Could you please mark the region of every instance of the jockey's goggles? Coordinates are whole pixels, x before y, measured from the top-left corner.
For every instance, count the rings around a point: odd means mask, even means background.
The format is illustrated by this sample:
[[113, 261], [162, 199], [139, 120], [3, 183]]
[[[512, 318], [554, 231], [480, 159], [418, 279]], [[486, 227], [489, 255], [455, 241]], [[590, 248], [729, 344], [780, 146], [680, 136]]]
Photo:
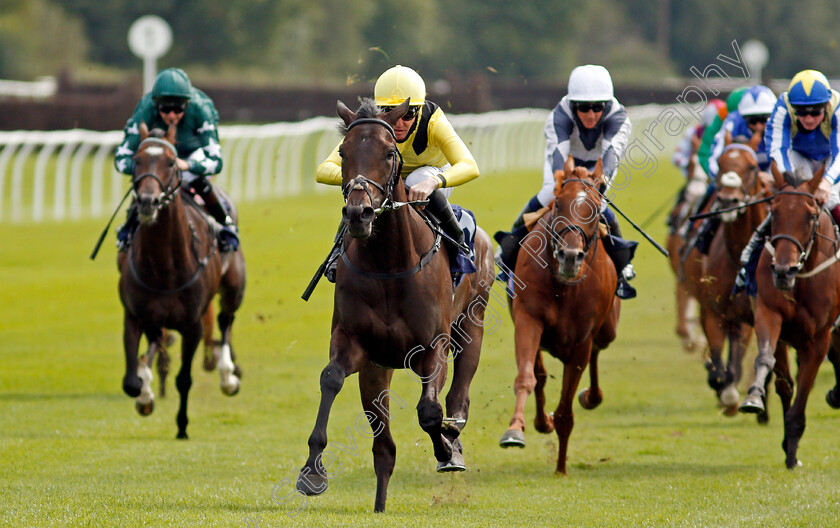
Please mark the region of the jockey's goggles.
[[578, 102], [574, 104], [574, 110], [578, 111], [582, 113], [587, 113], [591, 111], [596, 113], [603, 112], [605, 108], [605, 102]]
[[801, 117], [808, 116], [816, 117], [821, 115], [825, 110], [825, 105], [809, 105], [807, 106], [794, 106], [794, 111], [796, 115]]
[[[400, 118], [404, 121], [410, 121], [414, 119], [417, 115], [419, 110], [419, 106], [411, 106], [405, 114]], [[381, 107], [386, 114], [397, 107], [394, 106], [385, 106]]]
[[163, 114], [168, 114], [173, 112], [179, 114], [184, 113], [186, 108], [186, 103], [164, 103], [157, 106], [158, 111]]
[[758, 124], [763, 124], [767, 122], [769, 118], [769, 114], [759, 114], [755, 115], [745, 116], [745, 119], [748, 125], [752, 126]]

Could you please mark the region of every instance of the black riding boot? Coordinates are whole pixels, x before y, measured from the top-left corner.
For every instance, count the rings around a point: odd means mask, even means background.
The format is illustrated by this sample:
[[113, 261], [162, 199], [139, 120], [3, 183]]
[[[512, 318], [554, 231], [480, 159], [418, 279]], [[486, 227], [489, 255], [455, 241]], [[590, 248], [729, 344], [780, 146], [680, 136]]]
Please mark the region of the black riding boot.
[[238, 229], [219, 198], [212, 184], [203, 177], [192, 182], [193, 188], [205, 202], [205, 207], [208, 212], [222, 227], [218, 235], [219, 245], [219, 249], [223, 252], [228, 252], [237, 251], [239, 244]]
[[126, 222], [117, 230], [117, 247], [120, 252], [124, 252], [127, 251], [134, 233], [139, 224], [139, 219], [137, 209], [136, 202], [132, 201], [126, 213]]
[[[632, 299], [637, 295], [636, 289], [629, 285], [628, 281], [633, 279], [636, 275], [635, 270], [632, 264], [624, 260], [625, 263], [621, 269], [617, 269], [618, 275], [618, 281], [616, 295], [622, 299]], [[607, 223], [611, 235], [618, 238], [623, 238], [617, 217], [611, 210], [603, 216]], [[609, 255], [615, 264], [617, 259], [613, 255]]]
[[438, 190], [436, 190], [428, 196], [429, 201], [427, 208], [438, 220], [444, 232], [455, 241], [460, 248], [464, 250], [468, 249], [463, 231], [446, 197]]

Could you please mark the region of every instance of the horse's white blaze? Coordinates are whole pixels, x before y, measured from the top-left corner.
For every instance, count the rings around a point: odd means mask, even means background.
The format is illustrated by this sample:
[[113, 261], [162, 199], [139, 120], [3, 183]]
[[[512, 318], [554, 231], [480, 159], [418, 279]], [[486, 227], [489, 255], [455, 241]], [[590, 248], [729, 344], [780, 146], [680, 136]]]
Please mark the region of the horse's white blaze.
[[149, 146], [144, 150], [151, 155], [155, 156], [159, 156], [164, 154], [164, 150], [163, 147], [154, 145], [153, 146]]
[[217, 367], [220, 375], [221, 387], [222, 391], [228, 394], [233, 394], [238, 388], [239, 384], [239, 380], [237, 376], [233, 374], [234, 366], [231, 356], [230, 344], [223, 344], [220, 349], [220, 354]]
[[721, 214], [721, 218], [722, 222], [726, 223], [730, 223], [735, 221], [738, 215], [738, 211], [730, 211], [725, 213]]
[[727, 407], [737, 405], [740, 401], [740, 397], [734, 383], [729, 385], [722, 391], [720, 396], [720, 400], [723, 405]]
[[137, 374], [142, 383], [140, 395], [137, 398], [137, 403], [145, 405], [151, 403], [154, 399], [154, 395], [151, 384], [153, 379], [152, 371], [146, 362], [145, 357], [138, 365]]
[[740, 176], [736, 173], [731, 171], [724, 173], [721, 177], [721, 184], [723, 187], [738, 188], [742, 187], [742, 180]]

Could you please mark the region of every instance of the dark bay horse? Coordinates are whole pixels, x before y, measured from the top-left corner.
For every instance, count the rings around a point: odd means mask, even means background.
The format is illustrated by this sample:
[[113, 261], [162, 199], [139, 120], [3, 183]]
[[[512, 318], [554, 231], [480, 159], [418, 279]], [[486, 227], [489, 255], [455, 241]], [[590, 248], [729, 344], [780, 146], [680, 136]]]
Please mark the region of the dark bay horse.
[[[840, 313], [840, 264], [837, 259], [840, 242], [830, 216], [815, 200], [814, 194], [822, 178], [824, 166], [809, 181], [797, 182], [793, 176], [783, 177], [773, 164], [773, 174], [778, 190], [771, 204], [771, 235], [760, 258], [756, 272], [757, 298], [755, 313], [755, 330], [758, 347], [758, 356], [755, 361], [756, 377], [740, 410], [744, 412], [761, 412], [766, 407], [766, 389], [771, 372], [777, 373], [776, 390], [780, 397], [784, 414], [784, 436], [782, 447], [786, 455], [786, 467], [791, 469], [798, 465], [797, 448], [805, 428], [805, 407], [819, 368], [829, 350], [832, 326]], [[795, 383], [789, 368], [787, 344], [795, 348], [798, 371]], [[840, 363], [837, 348], [833, 347], [830, 356], [835, 368], [835, 376], [840, 380]], [[839, 402], [831, 397], [838, 393], [836, 387], [828, 395], [829, 403], [836, 407]]]
[[[358, 372], [363, 409], [373, 433], [373, 454], [377, 485], [374, 510], [384, 512], [388, 483], [395, 464], [396, 446], [390, 432], [389, 390], [393, 369], [405, 368], [421, 386], [421, 396], [416, 408], [420, 426], [432, 439], [439, 471], [465, 470], [459, 433], [468, 419], [469, 386], [478, 365], [484, 313], [493, 276], [492, 244], [486, 233], [477, 229], [475, 244], [477, 273], [465, 275], [454, 294], [446, 248], [413, 206], [405, 206], [407, 193], [400, 175], [401, 160], [392, 126], [408, 111], [409, 100], [384, 115], [371, 100], [364, 100], [357, 114], [338, 101], [337, 110], [347, 129], [341, 149], [343, 186], [346, 205], [341, 212], [348, 229], [343, 256], [337, 268], [329, 362], [320, 377], [321, 398], [315, 425], [308, 442], [309, 456], [296, 484], [299, 491], [308, 495], [322, 494], [327, 488], [328, 470], [322, 460], [327, 442], [327, 425], [330, 409], [347, 376]], [[449, 360], [454, 363], [454, 377], [446, 399], [446, 418], [438, 399], [443, 387]], [[450, 346], [453, 358], [447, 357]]]
[[138, 411], [147, 415], [153, 408], [153, 395], [149, 384], [150, 360], [138, 364], [138, 348], [141, 335], [145, 334], [149, 344], [162, 343], [164, 328], [178, 331], [182, 338], [182, 364], [175, 381], [180, 395], [180, 405], [177, 417], [178, 438], [187, 439], [187, 400], [192, 381], [190, 372], [192, 360], [205, 328], [202, 322], [216, 293], [220, 293], [220, 310], [218, 322], [221, 333], [219, 368], [222, 392], [229, 395], [237, 394], [240, 384], [231, 343], [231, 327], [235, 313], [243, 299], [245, 284], [245, 262], [241, 251], [223, 254], [218, 251], [214, 228], [207, 215], [195, 207], [187, 207], [180, 191], [180, 173], [175, 166], [176, 152], [174, 145], [176, 128], [171, 125], [164, 138], [150, 137], [146, 124], [140, 126], [141, 143], [134, 160], [133, 190], [139, 213], [140, 224], [127, 254], [121, 254], [118, 263], [121, 273], [119, 291], [124, 310], [124, 343], [126, 363], [123, 389], [130, 397], [138, 397]]
[[[736, 277], [741, 267], [740, 256], [754, 231], [767, 216], [767, 205], [763, 203], [720, 214], [722, 224], [714, 236], [706, 256], [694, 247], [683, 265], [689, 292], [700, 302], [701, 321], [709, 348], [709, 358], [706, 364], [709, 386], [715, 390], [726, 415], [736, 415], [740, 397], [736, 387], [741, 378], [743, 358], [751, 335], [753, 318], [751, 302], [746, 292], [732, 295]], [[754, 150], [749, 145], [730, 143], [718, 159], [719, 169], [716, 184], [717, 192], [713, 208], [720, 210], [747, 203], [765, 196], [767, 191], [759, 174], [758, 161]], [[729, 340], [729, 356], [725, 367], [722, 360], [724, 343]], [[760, 415], [760, 421], [766, 420], [766, 415]]]
[[[600, 159], [591, 173], [584, 168], [574, 168], [571, 156], [563, 171], [557, 171], [554, 208], [523, 241], [516, 265], [511, 310], [515, 328], [515, 344], [518, 372], [514, 384], [516, 398], [514, 415], [499, 445], [524, 447], [525, 405], [530, 392], [535, 391], [537, 407], [535, 425], [537, 432], [548, 433], [555, 429], [560, 442], [556, 471], [565, 475], [568, 442], [574, 423], [572, 404], [583, 371], [589, 363], [590, 387], [580, 392], [579, 399], [584, 409], [594, 409], [603, 400], [598, 381], [597, 359], [599, 353], [615, 339], [620, 308], [619, 299], [615, 296], [617, 273], [605, 250], [599, 233], [601, 196], [597, 190], [603, 178]], [[544, 410], [544, 388], [547, 377], [540, 350], [545, 350], [565, 364], [560, 402], [552, 418]], [[526, 250], [535, 242], [538, 250]]]

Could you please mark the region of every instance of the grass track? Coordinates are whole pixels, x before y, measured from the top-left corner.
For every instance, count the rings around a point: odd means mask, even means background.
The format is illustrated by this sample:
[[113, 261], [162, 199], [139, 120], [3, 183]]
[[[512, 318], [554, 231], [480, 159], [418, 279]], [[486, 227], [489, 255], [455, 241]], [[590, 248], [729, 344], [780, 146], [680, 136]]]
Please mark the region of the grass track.
[[[296, 500], [279, 505], [271, 499], [273, 486], [281, 497], [293, 491], [291, 480], [305, 460], [319, 395], [318, 377], [327, 360], [332, 287], [323, 282], [307, 304], [299, 296], [329, 246], [339, 214], [340, 195], [336, 193], [252, 204], [241, 211], [242, 234], [249, 268], [249, 289], [234, 328], [234, 342], [245, 374], [241, 393], [232, 399], [221, 395], [217, 377], [194, 364], [188, 441], [175, 441], [177, 397], [170, 378], [168, 392], [148, 419], [136, 415], [132, 401], [122, 394], [121, 306], [117, 297], [112, 233], [96, 263], [86, 259], [103, 222], [0, 226], [0, 443], [0, 526], [740, 526], [836, 526], [840, 488], [839, 414], [826, 407], [823, 396], [833, 383], [828, 364], [820, 372], [808, 410], [808, 427], [798, 452], [804, 466], [792, 472], [784, 468], [779, 398], [770, 398], [771, 425], [759, 428], [752, 417], [719, 415], [699, 355], [685, 355], [673, 333], [672, 279], [665, 260], [643, 241], [637, 259], [639, 299], [624, 303], [618, 340], [600, 356], [605, 403], [593, 412], [575, 405], [576, 425], [570, 441], [568, 477], [555, 477], [556, 437], [527, 430], [528, 448], [502, 451], [496, 444], [512, 413], [513, 331], [508, 314], [496, 303], [501, 327], [485, 337], [481, 363], [472, 391], [472, 415], [463, 439], [469, 472], [456, 475], [435, 474], [430, 442], [417, 424], [415, 409], [420, 388], [404, 373], [396, 373], [393, 391], [407, 403], [404, 409], [392, 403], [398, 456], [385, 515], [372, 515], [375, 483], [368, 441], [354, 428], [360, 407], [356, 377], [348, 378], [331, 414], [329, 449], [337, 454], [341, 470], [326, 494], [302, 504]], [[488, 233], [506, 227], [540, 183], [536, 173], [487, 175], [455, 193], [454, 201], [474, 210]], [[615, 198], [624, 211], [639, 221], [676, 190], [680, 177], [663, 166], [653, 178], [638, 177]], [[548, 404], [557, 405], [562, 366], [549, 358]], [[659, 221], [650, 231], [660, 241], [665, 233]], [[354, 452], [339, 451], [336, 442]]]

